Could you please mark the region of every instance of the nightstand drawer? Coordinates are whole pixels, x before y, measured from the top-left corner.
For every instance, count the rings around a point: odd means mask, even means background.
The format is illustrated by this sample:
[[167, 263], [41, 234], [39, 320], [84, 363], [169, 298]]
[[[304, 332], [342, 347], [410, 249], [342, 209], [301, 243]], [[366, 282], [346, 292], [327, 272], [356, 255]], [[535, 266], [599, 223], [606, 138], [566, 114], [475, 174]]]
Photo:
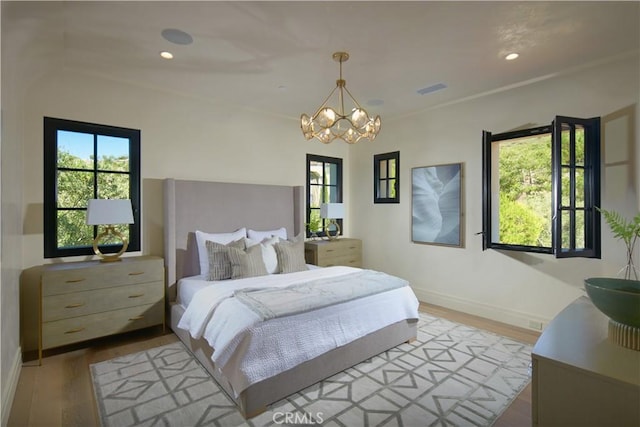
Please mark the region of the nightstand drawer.
[[163, 281], [164, 277], [164, 267], [161, 259], [149, 257], [141, 259], [136, 257], [134, 262], [126, 258], [116, 263], [97, 263], [93, 262], [64, 264], [48, 266], [42, 271], [42, 296], [63, 294], [119, 286], [125, 286], [140, 283]]
[[335, 256], [327, 257], [320, 257], [317, 265], [322, 267], [339, 266], [345, 266], [360, 267], [362, 263], [360, 257], [357, 257], [350, 254], [346, 254], [344, 255]]
[[42, 317], [44, 322], [82, 316], [111, 310], [115, 307], [122, 308], [150, 304], [162, 301], [164, 294], [164, 285], [162, 281], [88, 291], [48, 296], [43, 297]]
[[342, 238], [335, 240], [317, 240], [305, 242], [305, 258], [307, 263], [324, 267], [341, 265], [345, 266], [362, 267], [362, 243], [360, 239]]
[[42, 323], [42, 349], [47, 349], [95, 338], [147, 327], [163, 323], [164, 305], [162, 301], [157, 303], [115, 310], [84, 316], [50, 322]]

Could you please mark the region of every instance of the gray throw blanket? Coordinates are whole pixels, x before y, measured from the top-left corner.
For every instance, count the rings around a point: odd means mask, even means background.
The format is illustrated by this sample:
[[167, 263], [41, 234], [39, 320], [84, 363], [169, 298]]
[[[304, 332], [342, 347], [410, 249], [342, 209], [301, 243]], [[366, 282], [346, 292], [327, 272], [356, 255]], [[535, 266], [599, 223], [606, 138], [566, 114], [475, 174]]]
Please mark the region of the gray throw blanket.
[[408, 282], [400, 278], [372, 270], [364, 270], [336, 277], [319, 279], [282, 288], [254, 289], [245, 289], [235, 292], [234, 296], [258, 314], [262, 320], [270, 319], [304, 312], [403, 287], [408, 286]]

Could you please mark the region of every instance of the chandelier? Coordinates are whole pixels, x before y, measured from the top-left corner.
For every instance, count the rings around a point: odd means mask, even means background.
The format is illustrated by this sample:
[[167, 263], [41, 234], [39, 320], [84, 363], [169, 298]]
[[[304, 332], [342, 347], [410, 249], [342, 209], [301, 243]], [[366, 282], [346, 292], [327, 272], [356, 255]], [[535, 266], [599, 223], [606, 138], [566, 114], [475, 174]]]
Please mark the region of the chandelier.
[[[345, 52], [337, 52], [333, 54], [334, 61], [340, 62], [340, 77], [336, 82], [336, 86], [311, 118], [306, 114], [301, 114], [301, 128], [304, 136], [308, 141], [314, 137], [323, 143], [328, 144], [338, 137], [351, 145], [363, 138], [373, 141], [380, 131], [381, 121], [379, 115], [372, 119], [346, 88], [346, 82], [342, 77], [342, 63], [349, 59], [349, 54]], [[338, 103], [337, 110], [326, 105], [337, 90]], [[345, 115], [345, 92], [355, 106]]]

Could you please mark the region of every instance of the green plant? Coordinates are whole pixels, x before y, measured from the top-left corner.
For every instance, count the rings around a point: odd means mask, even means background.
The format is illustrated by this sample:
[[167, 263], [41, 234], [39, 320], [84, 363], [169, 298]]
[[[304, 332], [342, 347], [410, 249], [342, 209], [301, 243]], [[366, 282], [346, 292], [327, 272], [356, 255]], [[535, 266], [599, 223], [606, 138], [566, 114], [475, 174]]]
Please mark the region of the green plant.
[[634, 263], [633, 254], [637, 240], [640, 236], [640, 212], [633, 219], [628, 220], [619, 213], [615, 211], [597, 208], [602, 215], [609, 226], [614, 236], [624, 242], [627, 250], [624, 279], [631, 279], [632, 273], [635, 280], [638, 280], [638, 275]]

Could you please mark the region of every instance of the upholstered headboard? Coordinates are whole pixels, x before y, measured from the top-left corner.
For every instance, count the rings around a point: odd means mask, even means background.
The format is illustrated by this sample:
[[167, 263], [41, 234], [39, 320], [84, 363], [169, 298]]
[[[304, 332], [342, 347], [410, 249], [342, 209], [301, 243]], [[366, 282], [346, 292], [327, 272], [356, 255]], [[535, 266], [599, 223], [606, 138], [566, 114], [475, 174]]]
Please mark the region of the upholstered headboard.
[[166, 179], [164, 183], [164, 255], [167, 278], [167, 298], [171, 301], [175, 300], [176, 290], [175, 285], [180, 278], [199, 274], [199, 267], [195, 233], [196, 229], [207, 232], [230, 232], [242, 227], [258, 230], [266, 230], [286, 227], [288, 236], [298, 235], [304, 228], [304, 187], [195, 181]]

